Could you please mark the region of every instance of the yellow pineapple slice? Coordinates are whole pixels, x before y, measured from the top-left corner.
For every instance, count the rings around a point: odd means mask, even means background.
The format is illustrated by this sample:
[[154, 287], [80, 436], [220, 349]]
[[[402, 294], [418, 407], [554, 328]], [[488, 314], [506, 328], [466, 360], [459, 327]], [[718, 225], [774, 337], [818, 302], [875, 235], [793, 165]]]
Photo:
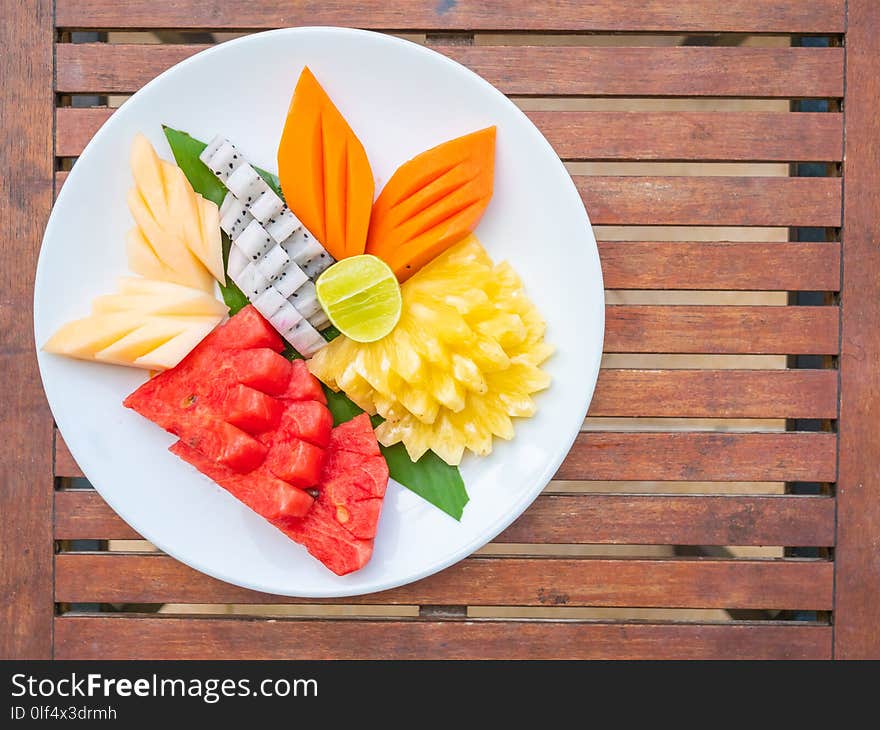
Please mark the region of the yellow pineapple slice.
[[310, 370], [331, 388], [344, 391], [356, 404], [371, 414], [379, 414], [386, 420], [375, 431], [384, 445], [403, 443], [411, 459], [418, 460], [429, 448], [449, 464], [459, 464], [466, 449], [478, 455], [491, 454], [494, 438], [511, 439], [515, 431], [512, 419], [533, 416], [537, 407], [531, 395], [549, 386], [550, 377], [539, 367], [554, 350], [544, 339], [545, 322], [526, 295], [517, 273], [506, 263], [495, 265], [473, 235], [429, 263], [402, 285], [403, 308], [398, 326], [384, 339], [364, 345], [339, 337], [309, 360]]

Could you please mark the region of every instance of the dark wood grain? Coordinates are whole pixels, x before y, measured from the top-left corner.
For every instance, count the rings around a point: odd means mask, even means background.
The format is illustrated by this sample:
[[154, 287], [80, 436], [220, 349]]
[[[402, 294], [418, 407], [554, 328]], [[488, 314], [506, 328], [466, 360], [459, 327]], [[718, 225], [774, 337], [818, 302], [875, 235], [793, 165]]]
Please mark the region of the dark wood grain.
[[825, 113], [721, 112], [629, 112], [529, 111], [528, 115], [550, 142], [561, 158], [568, 160], [612, 160], [659, 161], [673, 160], [728, 161], [840, 160], [842, 154], [842, 115]]
[[[588, 211], [592, 225], [717, 225], [740, 226], [836, 226], [840, 224], [841, 206], [841, 182], [839, 178], [736, 177], [592, 176], [574, 175], [573, 179]], [[58, 191], [67, 179], [68, 172], [57, 172], [56, 177]]]
[[90, 539], [138, 540], [142, 537], [115, 513], [96, 491], [89, 489], [69, 489], [55, 492], [55, 538], [67, 540]]
[[834, 541], [834, 500], [829, 497], [796, 497], [777, 495], [739, 496], [586, 494], [582, 495], [544, 495], [538, 498], [517, 521], [495, 539], [495, 543], [554, 543], [712, 545], [739, 546], [745, 545], [830, 546]]
[[836, 481], [836, 433], [721, 433], [689, 432], [663, 433], [639, 432], [588, 432], [579, 435], [555, 478], [572, 480], [747, 481]]
[[698, 625], [630, 623], [469, 620], [465, 621], [301, 620], [255, 621], [245, 619], [105, 617], [56, 617], [56, 652], [59, 659], [509, 659], [829, 659], [831, 654], [831, 626], [772, 622]]
[[[573, 480], [603, 480], [730, 481], [834, 481], [836, 476], [836, 434], [826, 433], [603, 432], [595, 431], [579, 435], [555, 478]], [[72, 459], [65, 468], [56, 464], [56, 476], [81, 476], [82, 472]]]
[[[759, 161], [840, 160], [842, 155], [842, 115], [825, 113], [717, 112], [604, 112], [535, 111], [527, 113], [564, 160], [686, 160]], [[114, 109], [65, 107], [57, 110], [56, 155], [64, 157], [79, 155], [92, 136], [113, 113]], [[773, 135], [767, 135], [767, 129], [774, 129]]]
[[646, 289], [782, 291], [837, 291], [840, 287], [840, 245], [836, 243], [817, 243], [685, 242], [598, 241], [605, 289]]
[[[840, 97], [843, 93], [843, 48], [680, 47], [439, 46], [431, 47], [472, 69], [507, 94], [531, 96], [537, 95], [767, 97]], [[132, 93], [166, 69], [209, 46], [198, 45], [64, 44], [57, 45], [57, 91], [65, 93]]]
[[[425, 579], [381, 593], [335, 599], [322, 599], [318, 602], [353, 604], [409, 605], [636, 606], [645, 607], [691, 608], [830, 609], [832, 600], [833, 564], [825, 561], [677, 559], [544, 558], [500, 558], [472, 557]], [[56, 555], [55, 598], [59, 602], [142, 603], [303, 603], [304, 599], [253, 592], [209, 577], [163, 554], [68, 553]]]
[[645, 176], [598, 176], [574, 175], [573, 179], [581, 195], [593, 225], [649, 225], [798, 226], [839, 226], [841, 219], [841, 179], [835, 178], [748, 177], [695, 176], [691, 177]]
[[839, 309], [833, 306], [685, 306], [613, 305], [606, 308], [605, 352], [620, 353], [795, 354], [835, 354], [839, 348]]
[[644, 370], [602, 369], [600, 373], [589, 411], [588, 416], [730, 418], [835, 418], [837, 409], [837, 370], [761, 370], [747, 371], [725, 370]]
[[757, 3], [752, 0], [728, 0], [722, 4], [712, 0], [639, 0], [622, 4], [619, 0], [564, 0], [543, 5], [540, 10], [516, 0], [494, 0], [476, 3], [452, 2], [439, 4], [431, 0], [412, 0], [390, 3], [379, 0], [362, 0], [358, 3], [278, 0], [265, 0], [251, 4], [232, 3], [228, 0], [207, 0], [158, 4], [149, 0], [129, 0], [123, 5], [101, 0], [57, 0], [57, 22], [60, 27], [85, 28], [178, 28], [259, 29], [303, 25], [335, 25], [379, 29], [595, 31], [690, 31], [838, 33], [844, 30], [843, 0], [777, 0], [771, 4]]
[[880, 418], [880, 252], [878, 233], [880, 210], [880, 122], [876, 105], [880, 92], [880, 41], [876, 32], [880, 24], [880, 4], [871, 0], [848, 0], [846, 136], [846, 192], [843, 232], [843, 265], [841, 354], [840, 467], [838, 487], [838, 535], [834, 654], [838, 659], [880, 659], [880, 460], [880, 444], [877, 437], [877, 425]]
[[83, 473], [73, 457], [69, 449], [60, 434], [56, 429], [54, 433], [55, 437], [55, 448], [54, 471], [55, 476], [60, 477], [84, 477]]
[[[592, 494], [578, 495], [545, 494], [539, 497], [516, 522], [495, 539], [496, 543], [736, 545], [830, 546], [834, 543], [834, 500], [829, 497], [766, 495], [745, 496]], [[140, 539], [139, 535], [110, 508], [97, 492], [90, 490], [62, 490], [55, 495], [55, 539]]]
[[0, 226], [4, 232], [3, 253], [0, 262], [0, 369], [3, 374], [3, 407], [0, 413], [0, 439], [3, 455], [0, 464], [0, 658], [50, 658], [52, 653], [53, 608], [52, 599], [52, 420], [45, 401], [34, 355], [32, 310], [34, 270], [43, 229], [53, 201], [53, 41], [51, 0], [35, 0], [27, 3], [4, 3], [0, 28], [0, 47], [4, 48], [0, 72], [0, 104], [4, 142], [0, 147]]

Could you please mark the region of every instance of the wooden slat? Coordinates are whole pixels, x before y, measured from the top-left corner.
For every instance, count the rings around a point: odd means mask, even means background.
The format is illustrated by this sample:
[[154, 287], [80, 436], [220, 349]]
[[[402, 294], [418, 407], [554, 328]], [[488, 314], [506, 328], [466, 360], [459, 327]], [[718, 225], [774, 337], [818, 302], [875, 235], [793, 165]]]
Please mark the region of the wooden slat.
[[732, 659], [829, 659], [831, 654], [831, 626], [775, 622], [689, 625], [673, 624], [472, 620], [466, 621], [298, 620], [256, 621], [241, 619], [167, 618], [62, 616], [55, 619], [56, 659], [379, 659]]
[[[556, 476], [557, 479], [579, 480], [737, 481], [834, 481], [836, 476], [836, 435], [829, 433], [783, 433], [625, 432], [620, 433], [591, 432], [580, 435]], [[67, 477], [83, 476], [73, 458], [60, 462], [56, 459], [56, 476]]]
[[49, 659], [52, 655], [52, 550], [51, 521], [52, 507], [51, 418], [41, 385], [34, 349], [32, 310], [34, 273], [41, 236], [52, 205], [53, 137], [53, 0], [34, 0], [26, 3], [3, 3], [0, 13], [0, 46], [3, 57], [0, 70], [0, 120], [4, 142], [0, 147], [0, 214], [5, 240], [0, 261], [0, 368], [3, 374], [3, 408], [0, 412], [0, 516], [0, 643], [0, 659]]
[[[607, 544], [734, 545], [830, 546], [834, 544], [834, 499], [827, 497], [771, 495], [743, 496], [590, 494], [586, 495], [541, 495], [516, 522], [495, 539], [499, 543]], [[112, 511], [97, 492], [90, 490], [63, 490], [55, 493], [55, 539], [140, 539], [139, 535]]]
[[614, 305], [606, 307], [605, 353], [694, 353], [717, 354], [835, 354], [839, 348], [838, 327], [839, 309], [834, 306], [670, 306]]
[[672, 242], [599, 241], [598, 245], [606, 289], [633, 289], [730, 290], [764, 291], [838, 291], [840, 287], [840, 244], [832, 242], [822, 243]]
[[842, 156], [842, 115], [825, 113], [723, 112], [621, 112], [529, 111], [528, 115], [547, 138], [561, 158], [568, 160], [634, 160], [755, 161], [840, 160]]
[[[673, 47], [436, 46], [432, 48], [466, 65], [507, 94], [528, 95], [768, 97], [840, 97], [843, 93], [843, 48]], [[166, 69], [209, 46], [199, 45], [64, 44], [57, 44], [57, 91], [64, 93], [132, 93]]]
[[54, 475], [57, 477], [84, 477], [83, 473], [73, 457], [69, 449], [57, 429], [55, 431], [55, 446]]
[[775, 0], [772, 4], [757, 3], [752, 0], [728, 0], [722, 4], [712, 0], [659, 0], [622, 3], [618, 0], [592, 0], [588, 3], [543, 3], [538, 12], [532, 3], [524, 5], [520, 0], [495, 0], [490, 3], [440, 3], [415, 0], [391, 3], [380, 0], [361, 0], [357, 3], [277, 0], [262, 0], [258, 3], [240, 4], [222, 0], [160, 4], [147, 0], [128, 0], [124, 5], [98, 0], [57, 0], [56, 22], [59, 27], [86, 28], [160, 28], [263, 29], [302, 25], [333, 25], [380, 29], [595, 31], [656, 31], [789, 33], [841, 33], [844, 29], [843, 0]]
[[[681, 608], [829, 609], [832, 601], [833, 563], [822, 561], [762, 560], [554, 558], [495, 558], [477, 557], [468, 559], [421, 581], [380, 593], [336, 599], [323, 599], [319, 602], [351, 604], [424, 605], [629, 606]], [[255, 592], [216, 580], [162, 554], [65, 553], [55, 556], [55, 597], [58, 602], [150, 603], [300, 603], [304, 600]]]
[[138, 540], [143, 538], [116, 514], [96, 491], [87, 489], [72, 489], [55, 492], [55, 516], [54, 529], [55, 539], [64, 540], [91, 539]]
[[575, 175], [573, 179], [581, 195], [593, 225], [644, 225], [789, 226], [839, 227], [841, 223], [841, 178], [739, 177], [595, 176]]
[[833, 370], [647, 370], [602, 369], [600, 373], [588, 415], [612, 417], [772, 418], [836, 418], [838, 372]]
[[[841, 179], [835, 178], [739, 177], [589, 176], [575, 175], [573, 179], [588, 211], [593, 225], [712, 225], [747, 226], [839, 226], [841, 210]], [[58, 191], [67, 179], [68, 172], [57, 172], [56, 177]]]
[[880, 444], [876, 435], [880, 409], [880, 250], [878, 246], [878, 219], [880, 215], [880, 117], [877, 112], [877, 100], [880, 96], [880, 41], [876, 32], [880, 24], [880, 5], [874, 0], [849, 0], [848, 4], [846, 138], [846, 203], [843, 233], [843, 267], [840, 434], [840, 479], [837, 487], [839, 548], [836, 552], [837, 568], [835, 615], [835, 657], [843, 659], [880, 659], [880, 622], [877, 615], [880, 604]]
[[555, 478], [568, 480], [679, 481], [807, 481], [830, 482], [836, 479], [836, 435], [831, 433], [715, 433], [693, 432], [660, 433], [634, 432], [620, 433], [591, 432], [580, 434]]
[[[842, 115], [826, 113], [709, 112], [596, 112], [534, 111], [527, 114], [551, 143], [561, 158], [568, 160], [711, 160], [734, 161], [838, 161], [842, 155]], [[56, 156], [77, 156], [100, 127], [114, 113], [112, 108], [58, 108], [56, 123]]]
[[496, 543], [617, 544], [727, 545], [831, 546], [834, 541], [834, 499], [829, 497], [798, 497], [778, 495], [740, 496], [586, 494], [582, 495], [544, 495], [538, 498], [516, 522], [495, 539]]

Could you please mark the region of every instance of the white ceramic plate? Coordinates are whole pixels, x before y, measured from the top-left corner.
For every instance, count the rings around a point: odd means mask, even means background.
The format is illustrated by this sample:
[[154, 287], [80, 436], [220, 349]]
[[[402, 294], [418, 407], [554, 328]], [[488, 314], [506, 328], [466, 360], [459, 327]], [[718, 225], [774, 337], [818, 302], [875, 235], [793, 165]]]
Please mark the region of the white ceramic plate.
[[127, 161], [132, 137], [141, 130], [165, 158], [172, 159], [160, 127], [164, 122], [206, 141], [218, 132], [230, 137], [258, 165], [275, 171], [275, 152], [291, 95], [302, 67], [308, 64], [364, 143], [379, 191], [399, 164], [442, 141], [493, 124], [498, 127], [494, 197], [476, 232], [494, 259], [509, 259], [548, 322], [547, 337], [559, 349], [546, 365], [554, 384], [538, 397], [538, 415], [516, 423], [516, 438], [498, 444], [489, 458], [466, 457], [460, 468], [471, 498], [460, 524], [396, 483], [389, 484], [371, 562], [358, 573], [339, 578], [217, 486], [166, 451], [174, 438], [120, 404], [144, 379], [143, 372], [38, 353], [43, 382], [55, 419], [71, 452], [89, 480], [118, 514], [144, 537], [179, 560], [214, 577], [255, 590], [307, 597], [348, 596], [383, 590], [416, 580], [449, 566], [485, 544], [519, 516], [554, 475], [582, 424], [597, 378], [604, 332], [604, 294], [597, 249], [585, 209], [567, 172], [544, 138], [514, 104], [479, 76], [429, 49], [384, 35], [338, 28], [296, 28], [257, 34], [216, 46], [175, 66], [139, 91], [104, 125], [80, 157], [61, 192], [45, 232], [35, 283], [35, 336], [39, 346], [66, 320], [87, 315], [92, 297], [113, 291], [117, 278], [127, 272], [123, 236], [132, 224], [124, 199], [132, 183]]

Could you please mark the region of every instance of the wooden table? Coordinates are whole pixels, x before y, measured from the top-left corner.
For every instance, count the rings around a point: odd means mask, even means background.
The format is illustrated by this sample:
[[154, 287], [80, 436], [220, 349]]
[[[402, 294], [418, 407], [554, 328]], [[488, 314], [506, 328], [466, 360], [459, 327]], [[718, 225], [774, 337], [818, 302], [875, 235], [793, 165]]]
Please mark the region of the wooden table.
[[[271, 658], [378, 657], [880, 658], [880, 254], [876, 233], [880, 211], [880, 39], [880, 5], [874, 0], [586, 0], [576, 2], [363, 0], [353, 3], [284, 0], [171, 2], [154, 0], [5, 0], [0, 28], [3, 143], [0, 147], [2, 229], [2, 481], [0, 485], [0, 657], [178, 657]], [[32, 274], [45, 222], [69, 164], [113, 109], [72, 107], [78, 95], [129, 94], [172, 64], [201, 49], [183, 37], [171, 44], [71, 43], [71, 30], [255, 30], [302, 24], [348, 25], [413, 34], [473, 69], [522, 103], [565, 161], [791, 163], [791, 175], [762, 176], [738, 165], [716, 176], [670, 175], [668, 165], [648, 168], [655, 174], [574, 174], [595, 226], [693, 226], [693, 242], [667, 242], [624, 228], [626, 243], [598, 233], [608, 290], [660, 292], [656, 299], [607, 307], [607, 353], [640, 353], [666, 366], [603, 368], [590, 416], [659, 418], [634, 431], [631, 421], [591, 421], [546, 493], [485, 553], [409, 587], [344, 601], [352, 617], [259, 619], [251, 616], [169, 615], [150, 612], [158, 604], [309, 604], [305, 601], [257, 594], [212, 580], [161, 554], [74, 550], [72, 541], [138, 538], [93, 492], [74, 480], [80, 473], [53, 426], [39, 380], [32, 342]], [[560, 111], [556, 98], [666, 98], [649, 109], [629, 110], [623, 101]], [[779, 306], [710, 299], [710, 291], [789, 292]], [[670, 557], [627, 557], [617, 545], [677, 545]], [[517, 619], [476, 618], [478, 606], [522, 606]], [[723, 546], [780, 546], [780, 558], [745, 557]], [[760, 242], [739, 228], [789, 230], [788, 241]], [[735, 98], [792, 100], [779, 111], [732, 104]], [[707, 621], [686, 609], [726, 609], [731, 620]], [[623, 612], [585, 620], [575, 607], [618, 608]], [[674, 609], [669, 618], [634, 619], [636, 608]], [[668, 482], [667, 494], [629, 494], [644, 483]], [[713, 421], [680, 419], [740, 419], [736, 431], [710, 430]], [[585, 556], [569, 545], [605, 545], [609, 554]], [[662, 290], [706, 292], [687, 305]], [[726, 226], [713, 240], [696, 240], [701, 226]], [[749, 356], [788, 355], [781, 368], [762, 368], [763, 358]], [[677, 98], [720, 100], [697, 111]], [[688, 45], [662, 43], [667, 34], [688, 35]], [[709, 495], [683, 492], [682, 484], [702, 483]], [[759, 45], [743, 45], [741, 34], [765, 34]], [[767, 419], [784, 419], [778, 432], [761, 430]], [[779, 494], [755, 486], [740, 483], [779, 483]], [[378, 605], [394, 617], [365, 618]], [[605, 494], [581, 489], [599, 481]], [[622, 34], [598, 42], [593, 33]]]

